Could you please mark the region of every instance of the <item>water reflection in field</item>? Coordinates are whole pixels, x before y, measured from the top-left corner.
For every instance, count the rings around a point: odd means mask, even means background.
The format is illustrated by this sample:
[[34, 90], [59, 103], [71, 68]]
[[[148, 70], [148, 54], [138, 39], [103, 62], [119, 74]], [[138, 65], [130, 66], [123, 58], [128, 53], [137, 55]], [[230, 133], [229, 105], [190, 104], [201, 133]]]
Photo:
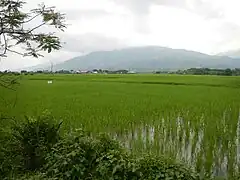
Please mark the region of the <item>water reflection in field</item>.
[[199, 118], [198, 121], [193, 123], [189, 120], [185, 120], [179, 116], [174, 121], [162, 118], [160, 121], [152, 123], [143, 123], [140, 125], [133, 125], [121, 132], [111, 134], [116, 138], [120, 139], [126, 147], [134, 151], [145, 152], [150, 152], [162, 155], [167, 155], [182, 161], [194, 168], [203, 176], [211, 176], [232, 177], [238, 174], [240, 167], [240, 118], [232, 119], [226, 118], [227, 114], [225, 113], [224, 117], [217, 124], [215, 123], [207, 122], [204, 117]]

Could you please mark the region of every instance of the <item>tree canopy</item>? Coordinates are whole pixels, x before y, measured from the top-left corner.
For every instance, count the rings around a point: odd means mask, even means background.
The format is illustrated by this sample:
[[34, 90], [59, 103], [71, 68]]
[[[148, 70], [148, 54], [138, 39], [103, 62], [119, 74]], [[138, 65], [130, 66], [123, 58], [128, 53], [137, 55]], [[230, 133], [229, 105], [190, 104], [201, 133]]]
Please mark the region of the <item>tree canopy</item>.
[[[64, 14], [57, 11], [55, 7], [48, 7], [41, 3], [38, 7], [27, 12], [24, 9], [25, 2], [21, 0], [0, 0], [0, 50], [0, 57], [6, 57], [8, 52], [13, 52], [25, 56], [30, 56], [37, 57], [42, 56], [41, 52], [46, 50], [49, 54], [53, 50], [59, 50], [61, 47], [61, 43], [59, 38], [54, 30], [58, 29], [59, 30], [63, 31], [66, 27]], [[41, 27], [48, 26], [49, 28], [47, 32], [42, 32]], [[23, 49], [20, 51], [16, 50], [16, 46], [19, 46]]]

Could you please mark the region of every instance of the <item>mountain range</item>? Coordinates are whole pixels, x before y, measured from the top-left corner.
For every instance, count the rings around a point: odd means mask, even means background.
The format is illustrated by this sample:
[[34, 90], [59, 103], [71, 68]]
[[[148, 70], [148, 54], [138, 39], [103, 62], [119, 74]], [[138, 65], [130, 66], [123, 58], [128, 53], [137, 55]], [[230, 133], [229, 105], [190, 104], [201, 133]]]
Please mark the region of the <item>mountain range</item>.
[[[54, 70], [81, 70], [104, 69], [112, 70], [125, 69], [139, 71], [150, 71], [164, 69], [173, 69], [171, 70], [182, 69], [199, 67], [216, 68], [240, 68], [240, 55], [238, 58], [237, 56], [229, 57], [228, 54], [209, 55], [198, 52], [185, 50], [181, 49], [173, 49], [164, 47], [154, 46], [147, 46], [145, 47], [134, 47], [115, 50], [109, 51], [101, 51], [93, 52], [83, 56], [79, 56], [68, 60], [62, 63], [54, 65]], [[42, 67], [40, 68], [34, 67], [34, 69], [45, 69]]]
[[218, 54], [218, 55], [223, 56], [227, 56], [233, 58], [240, 58], [240, 50], [233, 50], [231, 51], [223, 52]]

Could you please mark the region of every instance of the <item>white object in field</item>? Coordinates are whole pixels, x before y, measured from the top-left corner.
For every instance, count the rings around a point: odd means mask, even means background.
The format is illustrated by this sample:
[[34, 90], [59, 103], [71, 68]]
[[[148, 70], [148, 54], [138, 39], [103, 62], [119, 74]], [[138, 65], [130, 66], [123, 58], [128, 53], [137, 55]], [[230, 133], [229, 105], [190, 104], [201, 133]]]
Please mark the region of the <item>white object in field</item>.
[[48, 81], [48, 84], [52, 84], [53, 82], [52, 81]]

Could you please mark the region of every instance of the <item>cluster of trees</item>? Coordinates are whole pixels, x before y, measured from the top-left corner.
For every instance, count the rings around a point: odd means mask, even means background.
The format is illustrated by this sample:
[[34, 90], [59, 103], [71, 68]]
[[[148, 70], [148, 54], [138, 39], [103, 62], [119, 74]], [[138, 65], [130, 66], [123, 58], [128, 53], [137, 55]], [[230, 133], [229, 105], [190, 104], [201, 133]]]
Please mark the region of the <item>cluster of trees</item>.
[[[48, 70], [44, 70], [30, 71], [23, 70], [19, 72], [3, 71], [1, 72], [0, 70], [0, 74], [19, 75], [25, 75], [44, 74], [134, 74], [137, 72], [125, 70], [108, 70], [96, 69], [92, 69], [94, 70], [84, 71], [64, 70], [55, 71], [53, 72]], [[211, 75], [230, 76], [240, 76], [240, 68], [230, 69], [219, 69], [201, 68], [191, 68], [186, 70], [170, 71], [157, 71], [153, 73], [158, 74], [180, 74], [185, 75], [183, 74], [196, 75]]]
[[27, 75], [42, 74], [49, 74], [52, 72], [48, 71], [33, 71], [21, 70], [20, 72], [14, 71], [0, 71], [0, 75], [3, 75], [1, 76], [6, 75]]
[[201, 75], [213, 75], [230, 76], [239, 76], [240, 74], [240, 68], [232, 69], [226, 68], [228, 69], [218, 69], [202, 68], [189, 68], [191, 69], [183, 70], [179, 70], [175, 73], [180, 74], [184, 74]]
[[181, 74], [198, 75], [212, 75], [229, 76], [240, 76], [240, 68], [230, 69], [229, 68], [225, 69], [219, 69], [203, 68], [191, 68], [189, 69], [184, 70], [170, 71], [157, 71], [154, 73], [159, 74]]
[[[17, 76], [22, 74], [19, 72], [3, 71], [0, 71], [0, 76], [3, 77], [5, 75], [16, 75]], [[3, 80], [1, 79], [0, 79], [1, 82]]]
[[72, 70], [68, 71], [69, 70], [63, 70], [55, 71], [55, 73], [60, 74], [76, 74], [83, 73], [87, 73], [91, 74], [92, 73], [107, 74], [126, 74], [133, 73], [132, 71], [124, 70], [126, 69], [114, 70], [98, 69], [92, 69], [94, 70], [84, 71], [76, 71]]
[[134, 73], [136, 72], [125, 70], [115, 70], [117, 71], [110, 70], [94, 69], [92, 70], [87, 71], [83, 71], [65, 70], [52, 71], [46, 70], [41, 70], [33, 71], [21, 70], [20, 72], [4, 71], [0, 72], [0, 74], [5, 74], [20, 75], [25, 75], [42, 74], [97, 74], [95, 73], [104, 74], [125, 74]]

